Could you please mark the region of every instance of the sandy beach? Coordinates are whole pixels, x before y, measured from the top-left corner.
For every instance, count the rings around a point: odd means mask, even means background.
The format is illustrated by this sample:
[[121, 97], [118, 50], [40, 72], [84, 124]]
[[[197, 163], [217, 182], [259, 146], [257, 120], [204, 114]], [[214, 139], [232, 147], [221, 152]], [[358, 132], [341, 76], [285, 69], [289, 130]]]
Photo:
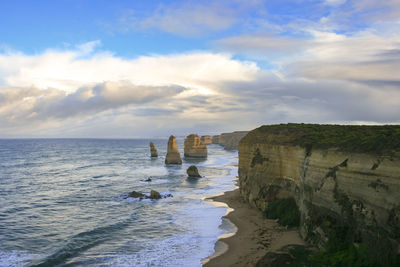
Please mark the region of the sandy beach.
[[297, 229], [287, 229], [281, 226], [274, 220], [265, 219], [261, 212], [252, 207], [242, 199], [238, 189], [228, 192], [223, 195], [211, 198], [214, 201], [226, 203], [231, 208], [235, 210], [231, 212], [224, 218], [229, 219], [238, 229], [235, 235], [220, 240], [228, 245], [228, 250], [223, 254], [212, 259], [204, 265], [205, 267], [222, 266], [255, 266], [258, 261], [268, 252], [275, 252], [287, 245], [294, 244], [305, 245], [305, 242], [301, 239]]

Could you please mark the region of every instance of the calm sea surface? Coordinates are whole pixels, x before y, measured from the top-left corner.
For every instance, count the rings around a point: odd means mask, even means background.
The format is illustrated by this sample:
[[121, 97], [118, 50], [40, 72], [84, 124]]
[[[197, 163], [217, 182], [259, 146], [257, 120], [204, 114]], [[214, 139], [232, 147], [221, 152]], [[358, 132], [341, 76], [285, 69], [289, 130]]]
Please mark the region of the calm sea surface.
[[[165, 166], [164, 162], [167, 144], [167, 139], [150, 140], [72, 139], [29, 139], [24, 140], [0, 140], [0, 266], [201, 266], [201, 259], [206, 258], [214, 252], [214, 245], [220, 235], [231, 231], [229, 224], [220, 219], [226, 212], [226, 208], [214, 206], [203, 198], [235, 188], [237, 152], [224, 151], [219, 145], [208, 145], [208, 159], [203, 161], [185, 160], [182, 166]], [[125, 197], [132, 190], [148, 193], [152, 188], [164, 194], [171, 193], [174, 197], [158, 200], [139, 200]], [[199, 179], [187, 179], [186, 168], [193, 164], [197, 166], [201, 175], [206, 176]], [[157, 147], [160, 157], [156, 159], [150, 159], [149, 141], [153, 141]], [[178, 145], [183, 156], [183, 138], [178, 138]], [[150, 176], [152, 182], [144, 182]]]

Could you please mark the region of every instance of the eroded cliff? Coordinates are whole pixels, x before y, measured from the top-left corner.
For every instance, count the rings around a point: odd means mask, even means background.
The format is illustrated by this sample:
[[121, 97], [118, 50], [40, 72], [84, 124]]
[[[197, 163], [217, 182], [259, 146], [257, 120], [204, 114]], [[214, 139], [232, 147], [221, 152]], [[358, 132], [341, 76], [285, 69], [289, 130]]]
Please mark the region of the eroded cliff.
[[221, 135], [217, 136], [213, 136], [212, 141], [213, 143], [218, 144], [219, 144], [225, 148], [223, 149], [230, 150], [237, 150], [239, 145], [240, 140], [249, 132], [247, 131], [234, 131], [236, 132], [228, 133], [222, 133]]
[[328, 241], [332, 236], [332, 229], [341, 229], [345, 239], [353, 243], [379, 247], [380, 253], [395, 253], [399, 250], [400, 236], [400, 126], [350, 126], [289, 124], [281, 125], [263, 126], [248, 133], [241, 141], [239, 147], [239, 183], [242, 196], [254, 206], [264, 211], [269, 202], [279, 198], [294, 197], [301, 213], [300, 232], [304, 239], [320, 247], [326, 247]]

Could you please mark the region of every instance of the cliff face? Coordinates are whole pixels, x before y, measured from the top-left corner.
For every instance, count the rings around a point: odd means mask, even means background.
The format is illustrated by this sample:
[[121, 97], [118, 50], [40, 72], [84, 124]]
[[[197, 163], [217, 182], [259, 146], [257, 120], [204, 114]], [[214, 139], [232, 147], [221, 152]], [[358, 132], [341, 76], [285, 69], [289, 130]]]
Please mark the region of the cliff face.
[[237, 132], [227, 133], [222, 133], [221, 135], [217, 136], [213, 136], [212, 141], [214, 143], [220, 144], [222, 146], [227, 150], [237, 150], [239, 145], [240, 140], [249, 132], [247, 131], [235, 131]]
[[213, 136], [212, 137], [212, 143], [215, 144], [219, 144], [219, 139], [220, 135], [215, 135]]
[[[397, 250], [400, 242], [400, 155], [398, 147], [388, 149], [380, 149], [379, 153], [367, 152], [362, 152], [363, 148], [354, 146], [355, 152], [347, 151], [344, 147], [336, 146], [331, 142], [326, 148], [312, 147], [313, 142], [307, 142], [309, 137], [298, 125], [293, 128], [289, 125], [272, 128], [259, 128], [252, 131], [241, 140], [239, 148], [239, 178], [240, 190], [243, 197], [260, 210], [264, 210], [269, 202], [279, 198], [294, 197], [301, 213], [300, 233], [305, 239], [321, 247], [326, 246], [332, 227], [345, 227], [351, 242], [373, 245], [380, 242], [390, 250]], [[394, 127], [394, 134], [400, 134], [400, 128]], [[392, 139], [398, 144], [398, 139]], [[317, 142], [321, 143], [321, 137]]]
[[207, 145], [207, 144], [211, 144], [213, 143], [212, 141], [212, 137], [208, 135], [204, 135], [206, 136], [201, 136], [201, 141], [202, 139], [203, 143]]

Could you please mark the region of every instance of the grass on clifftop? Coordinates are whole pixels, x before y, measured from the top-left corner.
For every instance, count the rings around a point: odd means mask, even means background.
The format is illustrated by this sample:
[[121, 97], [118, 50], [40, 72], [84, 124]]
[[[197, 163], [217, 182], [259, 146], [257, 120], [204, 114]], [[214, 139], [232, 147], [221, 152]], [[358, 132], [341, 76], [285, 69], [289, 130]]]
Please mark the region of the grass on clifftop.
[[268, 133], [272, 135], [267, 142], [279, 144], [289, 144], [298, 145], [305, 148], [309, 151], [314, 148], [320, 149], [335, 148], [343, 151], [391, 155], [400, 150], [400, 125], [367, 126], [345, 125], [330, 125], [308, 124], [298, 124], [288, 123], [290, 124], [268, 125], [262, 126], [251, 132], [246, 138], [249, 142], [262, 142], [267, 140], [260, 139], [259, 133]]

